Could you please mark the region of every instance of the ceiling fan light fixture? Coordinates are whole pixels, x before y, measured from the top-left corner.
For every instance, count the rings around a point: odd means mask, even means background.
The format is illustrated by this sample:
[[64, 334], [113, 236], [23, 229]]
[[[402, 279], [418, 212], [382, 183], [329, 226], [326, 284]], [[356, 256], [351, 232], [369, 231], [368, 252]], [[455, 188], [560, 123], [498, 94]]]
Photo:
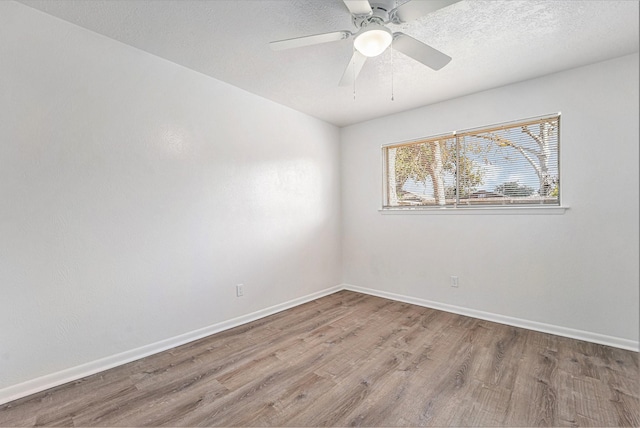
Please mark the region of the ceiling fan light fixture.
[[354, 48], [367, 57], [374, 57], [379, 55], [385, 51], [389, 46], [393, 39], [392, 33], [387, 27], [376, 24], [372, 24], [362, 28], [354, 40]]

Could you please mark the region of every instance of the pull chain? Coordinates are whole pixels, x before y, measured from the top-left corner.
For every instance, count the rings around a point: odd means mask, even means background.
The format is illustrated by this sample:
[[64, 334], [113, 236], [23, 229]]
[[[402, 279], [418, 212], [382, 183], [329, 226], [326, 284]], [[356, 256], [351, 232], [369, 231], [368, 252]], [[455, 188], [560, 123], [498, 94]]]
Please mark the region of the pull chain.
[[394, 55], [393, 46], [393, 42], [392, 40], [390, 54], [391, 52], [391, 101], [394, 101], [394, 60], [393, 62]]
[[[391, 60], [391, 101], [394, 101], [394, 60], [393, 39], [393, 35], [392, 37], [392, 41], [390, 46]], [[394, 9], [397, 8], [397, 1], [398, 0], [394, 1]]]
[[351, 64], [352, 68], [353, 78], [353, 96], [354, 102], [356, 99], [356, 82], [355, 63], [355, 47], [354, 45], [353, 50]]

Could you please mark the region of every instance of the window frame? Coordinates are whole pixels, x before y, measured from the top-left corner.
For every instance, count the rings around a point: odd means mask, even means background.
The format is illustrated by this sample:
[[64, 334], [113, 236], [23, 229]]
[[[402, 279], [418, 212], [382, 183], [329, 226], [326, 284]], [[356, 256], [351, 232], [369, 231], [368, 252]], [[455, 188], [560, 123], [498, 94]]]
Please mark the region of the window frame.
[[[383, 214], [563, 214], [569, 207], [562, 204], [563, 196], [561, 173], [561, 112], [544, 115], [472, 128], [398, 142], [389, 143], [381, 145], [382, 177], [382, 197], [381, 206], [378, 211]], [[455, 138], [457, 144], [457, 139], [468, 135], [484, 133], [538, 123], [550, 119], [557, 120], [557, 152], [558, 188], [558, 202], [553, 204], [535, 203], [514, 203], [498, 205], [486, 205], [460, 204], [459, 198], [453, 205], [418, 205], [392, 206], [388, 205], [389, 195], [389, 174], [388, 151], [391, 148]], [[457, 183], [459, 177], [455, 177]]]

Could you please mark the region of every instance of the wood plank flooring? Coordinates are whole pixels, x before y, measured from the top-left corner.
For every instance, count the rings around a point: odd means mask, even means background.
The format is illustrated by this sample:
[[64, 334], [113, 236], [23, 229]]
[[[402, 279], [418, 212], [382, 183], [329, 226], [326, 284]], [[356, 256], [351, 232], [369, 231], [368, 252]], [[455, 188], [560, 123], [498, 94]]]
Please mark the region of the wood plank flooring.
[[0, 406], [0, 426], [450, 426], [640, 426], [640, 374], [638, 353], [522, 329], [347, 291], [343, 291], [195, 342]]

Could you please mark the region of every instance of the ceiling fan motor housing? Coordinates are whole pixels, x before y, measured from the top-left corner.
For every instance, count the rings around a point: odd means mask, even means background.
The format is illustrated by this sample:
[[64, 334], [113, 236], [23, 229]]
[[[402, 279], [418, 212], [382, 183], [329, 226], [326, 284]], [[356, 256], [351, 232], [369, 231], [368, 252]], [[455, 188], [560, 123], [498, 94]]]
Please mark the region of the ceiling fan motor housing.
[[353, 15], [353, 22], [356, 27], [361, 28], [371, 23], [375, 23], [381, 25], [383, 25], [390, 22], [390, 17], [389, 13], [392, 9], [394, 2], [393, 0], [386, 1], [388, 2], [371, 3], [372, 14], [363, 15]]

